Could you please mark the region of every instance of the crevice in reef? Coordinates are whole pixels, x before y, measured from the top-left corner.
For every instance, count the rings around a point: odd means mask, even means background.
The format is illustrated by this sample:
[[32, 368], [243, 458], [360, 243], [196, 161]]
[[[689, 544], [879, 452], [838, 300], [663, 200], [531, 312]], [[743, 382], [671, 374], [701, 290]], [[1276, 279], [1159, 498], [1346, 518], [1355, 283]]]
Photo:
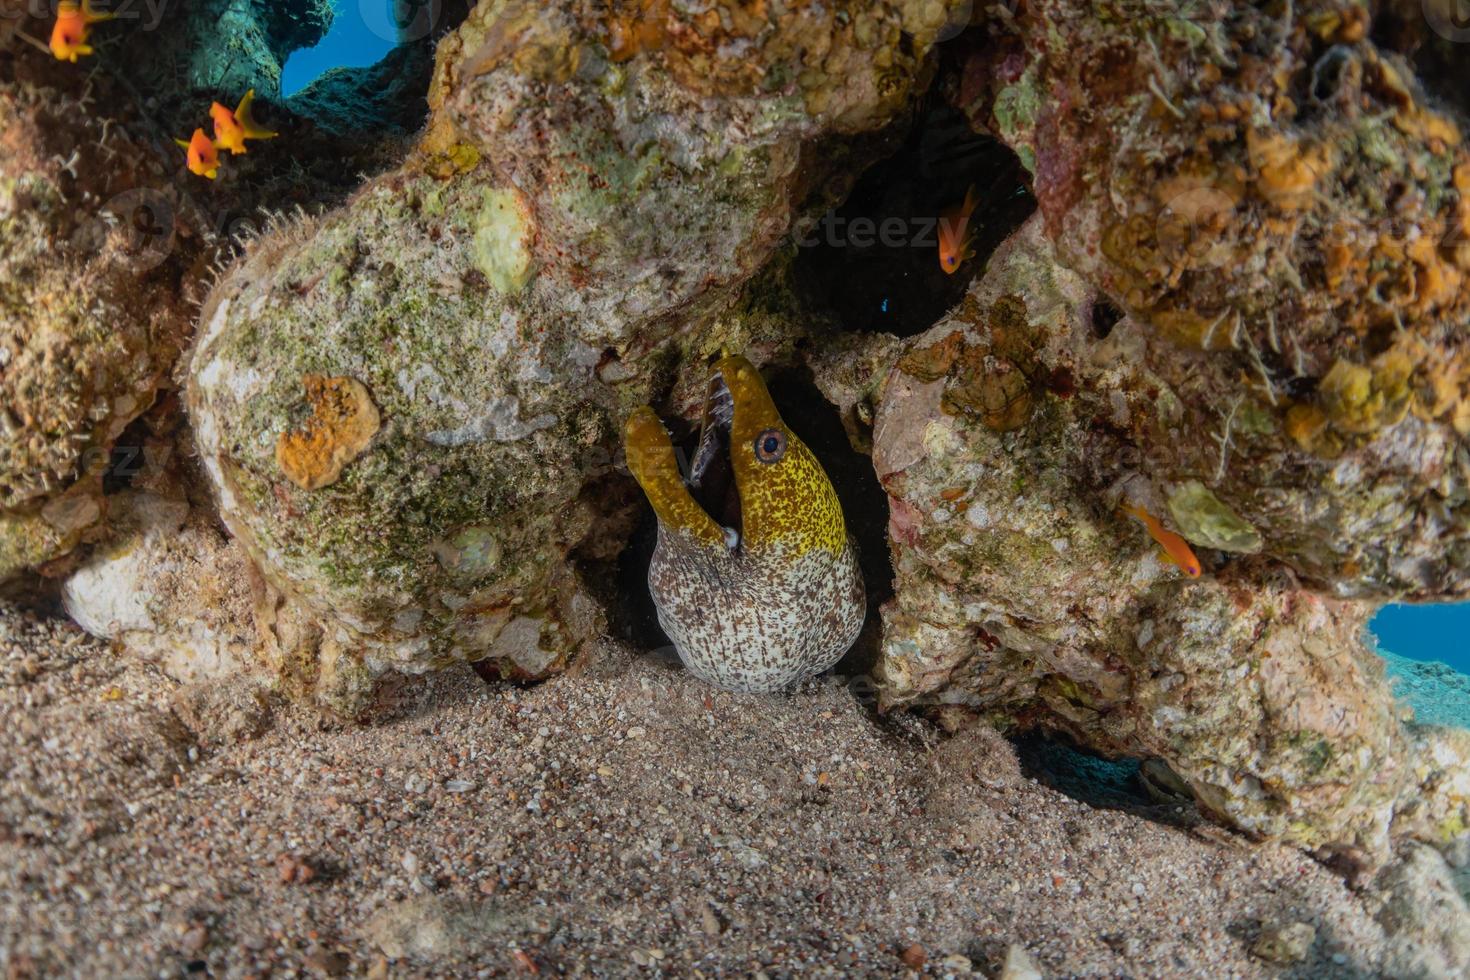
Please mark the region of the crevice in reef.
[[1082, 749], [1063, 737], [1034, 729], [1011, 738], [1023, 772], [1064, 795], [1097, 808], [1121, 810], [1163, 823], [1189, 823], [1198, 818], [1192, 799], [1175, 793], [1168, 772], [1137, 758], [1110, 759]]
[[1470, 38], [1470, 22], [1466, 18], [1459, 0], [1377, 0], [1372, 13], [1371, 39], [1381, 47], [1403, 55], [1428, 93], [1463, 113], [1470, 114], [1470, 76], [1462, 47]]
[[[857, 540], [867, 597], [868, 615], [863, 634], [835, 669], [841, 675], [867, 674], [876, 661], [880, 605], [893, 595], [894, 575], [886, 539], [887, 501], [868, 457], [852, 449], [837, 409], [823, 397], [805, 370], [792, 368], [766, 370], [767, 388], [788, 426], [805, 442], [821, 462], [841, 502], [849, 533]], [[627, 494], [637, 494], [638, 520], [609, 574], [597, 574], [584, 567], [584, 578], [591, 582], [606, 581], [610, 587], [599, 594], [607, 609], [613, 634], [644, 650], [668, 648], [670, 641], [659, 625], [646, 579], [658, 532], [653, 513], [630, 477], [624, 476], [618, 488], [601, 487], [598, 500], [613, 502], [614, 510]], [[692, 459], [698, 430], [681, 419], [665, 419], [682, 460]]]
[[[381, 172], [400, 164], [427, 115], [426, 99], [436, 42], [468, 15], [469, 0], [448, 0], [431, 8], [437, 12], [431, 29], [396, 46], [382, 61], [364, 68], [336, 68], [288, 100], [280, 95], [280, 69], [292, 51], [317, 44], [330, 25], [333, 10], [327, 0], [296, 3], [285, 0], [190, 0], [153, 23], [143, 14], [123, 22], [97, 50], [94, 67], [117, 81], [137, 102], [149, 139], [163, 158], [178, 161], [177, 182], [211, 220], [211, 231], [228, 235], [242, 214], [254, 221], [259, 209], [281, 213], [299, 205], [309, 210], [337, 205], [361, 184], [362, 175]], [[173, 139], [187, 139], [195, 127], [211, 132], [210, 105], [213, 100], [233, 106], [249, 89], [255, 91], [257, 117], [280, 136], [252, 143], [245, 155], [225, 155], [218, 178], [212, 182], [188, 173]]]
[[110, 449], [107, 465], [102, 477], [104, 494], [110, 496], [131, 487], [135, 477], [141, 473], [144, 463], [144, 445], [151, 432], [151, 421], [145, 413], [132, 421], [124, 430]]
[[[982, 269], [990, 253], [1036, 209], [1027, 185], [1025, 169], [1014, 153], [994, 137], [975, 133], [963, 116], [931, 91], [899, 149], [864, 171], [843, 203], [823, 216], [799, 241], [795, 268], [798, 290], [811, 308], [833, 315], [844, 330], [912, 336], [928, 328], [962, 297], [971, 278]], [[968, 223], [973, 254], [953, 275], [945, 272], [939, 262], [940, 219], [955, 213], [972, 186], [979, 201]]]

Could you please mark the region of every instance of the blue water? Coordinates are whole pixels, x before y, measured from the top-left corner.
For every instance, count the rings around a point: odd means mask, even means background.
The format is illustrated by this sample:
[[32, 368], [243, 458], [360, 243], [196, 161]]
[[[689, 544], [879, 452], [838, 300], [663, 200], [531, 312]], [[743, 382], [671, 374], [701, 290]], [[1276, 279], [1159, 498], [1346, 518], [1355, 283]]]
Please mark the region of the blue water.
[[398, 44], [401, 32], [394, 22], [394, 0], [334, 0], [334, 15], [328, 32], [315, 47], [297, 50], [289, 55], [282, 70], [281, 93], [283, 97], [290, 97], [331, 69], [337, 67], [366, 67], [376, 63]]
[[1398, 698], [1413, 708], [1416, 721], [1421, 723], [1470, 727], [1470, 603], [1418, 605], [1394, 604], [1384, 607], [1369, 624]]
[[1393, 604], [1383, 607], [1370, 624], [1370, 630], [1377, 636], [1381, 646], [1409, 659], [1444, 663], [1465, 674], [1470, 674], [1470, 603], [1417, 605]]

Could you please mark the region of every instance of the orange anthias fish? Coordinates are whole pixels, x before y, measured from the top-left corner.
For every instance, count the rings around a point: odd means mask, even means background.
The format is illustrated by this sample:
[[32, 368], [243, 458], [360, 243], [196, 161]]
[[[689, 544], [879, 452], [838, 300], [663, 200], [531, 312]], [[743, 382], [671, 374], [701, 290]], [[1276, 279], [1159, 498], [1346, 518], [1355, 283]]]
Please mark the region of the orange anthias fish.
[[971, 248], [971, 236], [968, 231], [969, 220], [979, 202], [973, 184], [967, 191], [963, 203], [941, 216], [939, 223], [939, 259], [941, 267], [946, 274], [954, 274], [965, 260], [973, 256]]
[[114, 13], [97, 13], [91, 6], [90, 0], [82, 0], [80, 5], [73, 0], [62, 0], [58, 9], [57, 19], [50, 38], [50, 50], [57, 59], [76, 63], [79, 57], [93, 54], [93, 48], [87, 43], [92, 24], [114, 18]]
[[219, 165], [218, 148], [205, 134], [202, 128], [197, 127], [189, 141], [175, 140], [178, 145], [186, 149], [188, 168], [192, 173], [212, 180], [216, 178]]
[[1178, 534], [1163, 527], [1160, 521], [1141, 507], [1125, 505], [1124, 511], [1140, 521], [1160, 547], [1166, 559], [1175, 564], [1187, 575], [1192, 578], [1200, 577], [1202, 571], [1200, 563], [1187, 541]]
[[251, 89], [247, 92], [233, 112], [227, 107], [217, 102], [212, 103], [210, 114], [214, 122], [215, 146], [220, 149], [228, 149], [233, 155], [246, 153], [245, 140], [250, 139], [266, 139], [277, 137], [278, 133], [264, 129], [253, 118], [251, 111], [255, 92]]

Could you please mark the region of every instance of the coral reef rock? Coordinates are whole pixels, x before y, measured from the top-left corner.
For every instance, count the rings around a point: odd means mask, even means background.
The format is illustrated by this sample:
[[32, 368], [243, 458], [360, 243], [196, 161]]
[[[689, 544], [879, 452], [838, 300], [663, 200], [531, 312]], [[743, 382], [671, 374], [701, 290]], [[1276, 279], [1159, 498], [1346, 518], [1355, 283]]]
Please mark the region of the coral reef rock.
[[[631, 25], [577, 3], [484, 2], [440, 44], [424, 144], [400, 170], [369, 182], [343, 209], [257, 240], [207, 300], [188, 372], [188, 406], [221, 516], [263, 574], [266, 595], [258, 611], [270, 659], [289, 685], [350, 713], [385, 669], [417, 671], [455, 660], [493, 660], [504, 675], [535, 678], [558, 668], [601, 624], [600, 611], [573, 571], [570, 554], [618, 548], [630, 529], [609, 489], [619, 425], [632, 405], [658, 401], [681, 368], [752, 340], [752, 316], [731, 307], [802, 214], [797, 208], [823, 172], [812, 146], [881, 128], [906, 108], [929, 67], [923, 56], [946, 17], [941, 3], [888, 3], [791, 9], [724, 5], [699, 14], [655, 3]], [[763, 328], [789, 343], [794, 326], [766, 316]]]
[[255, 663], [255, 637], [251, 622], [250, 568], [238, 546], [223, 535], [206, 512], [185, 502], [146, 492], [129, 491], [112, 497], [109, 518], [113, 533], [108, 543], [92, 549], [63, 585], [63, 600], [70, 616], [92, 635], [119, 640], [134, 654], [157, 664], [175, 679], [186, 682], [250, 673]]
[[1470, 358], [1466, 347], [1470, 262], [1470, 154], [1455, 114], [1423, 89], [1404, 57], [1375, 43], [1366, 5], [1328, 0], [1282, 5], [1169, 5], [1115, 18], [1081, 16], [1068, 0], [1028, 3], [1003, 57], [981, 52], [969, 67], [968, 114], [1009, 141], [1033, 169], [1035, 195], [1064, 261], [1152, 330], [1140, 353], [1158, 379], [1156, 401], [1117, 421], [1145, 457], [1139, 468], [1173, 510], [1182, 488], [1197, 480], [1209, 490], [1208, 506], [1254, 549], [1288, 563], [1314, 586], [1355, 597], [1441, 599], [1470, 597]]
[[[1098, 337], [1096, 295], [1081, 277], [1060, 265], [1038, 215], [992, 257], [987, 271], [949, 317], [895, 351], [889, 372], [877, 380], [830, 363], [818, 367], [839, 403], [854, 401], [862, 384], [878, 399], [872, 461], [891, 501], [889, 530], [897, 575], [896, 596], [884, 609], [883, 649], [877, 673], [885, 703], [960, 704], [1010, 725], [1046, 724], [1108, 753], [1160, 757], [1187, 783], [1204, 809], [1251, 833], [1284, 838], [1371, 869], [1399, 835], [1443, 843], [1465, 832], [1467, 743], [1459, 730], [1406, 727], [1376, 655], [1363, 641], [1371, 603], [1324, 596], [1262, 550], [1237, 517], [1198, 479], [1161, 499], [1154, 495], [1151, 453], [1135, 441], [1133, 419], [1166, 410], [1168, 387], [1144, 352], [1159, 341], [1152, 327], [1127, 315]], [[1157, 544], [1118, 508], [1131, 499], [1181, 527], [1200, 550], [1207, 575], [1192, 581], [1161, 560]], [[827, 356], [864, 364], [860, 351]]]
[[102, 481], [114, 445], [126, 426], [152, 403], [185, 338], [192, 312], [178, 295], [184, 262], [175, 246], [175, 218], [184, 207], [174, 193], [158, 189], [165, 169], [146, 141], [131, 136], [123, 126], [91, 114], [82, 99], [41, 85], [0, 78], [0, 364], [0, 579], [64, 555], [97, 530], [105, 511]]
[[[207, 727], [206, 685], [229, 679], [230, 730], [248, 738], [268, 712], [260, 681], [349, 717], [365, 713], [384, 674], [479, 660], [502, 676], [533, 680], [563, 669], [606, 624], [642, 503], [618, 456], [618, 433], [633, 407], [650, 404], [680, 441], [698, 414], [709, 363], [731, 353], [789, 370], [804, 361], [886, 493], [894, 586], [869, 575], [883, 618], [873, 677], [883, 704], [983, 716], [1004, 729], [1055, 729], [1106, 755], [1144, 757], [1161, 793], [1188, 789], [1204, 811], [1251, 834], [1293, 842], [1383, 885], [1385, 926], [1443, 938], [1403, 972], [1463, 969], [1463, 883], [1470, 828], [1470, 731], [1413, 722], [1363, 634], [1379, 602], [1470, 598], [1470, 151], [1462, 136], [1463, 88], [1439, 24], [1447, 4], [1399, 2], [1092, 6], [888, 0], [861, 3], [445, 2], [439, 20], [377, 67], [331, 74], [293, 100], [279, 98], [280, 62], [327, 29], [330, 5], [205, 0], [150, 32], [116, 26], [87, 77], [20, 43], [11, 16], [0, 19], [0, 579], [39, 568], [80, 622], [195, 686], [183, 715]], [[834, 258], [800, 263], [795, 244], [850, 193], [863, 169], [886, 152], [898, 165], [869, 172], [886, 207], [952, 196], [945, 174], [976, 163], [983, 243], [1006, 243], [903, 317], [838, 323], [803, 278], [828, 269], [873, 269], [872, 304], [931, 280]], [[183, 172], [170, 132], [202, 118], [199, 90], [254, 87], [283, 138], [259, 145], [206, 188]], [[1183, 577], [1124, 506], [1141, 507], [1192, 544], [1205, 574]], [[125, 431], [179, 457], [134, 479], [116, 470]], [[272, 214], [201, 296], [199, 270], [264, 205]], [[877, 505], [847, 516], [854, 527], [882, 527]], [[858, 332], [871, 321], [892, 324], [904, 337]]]

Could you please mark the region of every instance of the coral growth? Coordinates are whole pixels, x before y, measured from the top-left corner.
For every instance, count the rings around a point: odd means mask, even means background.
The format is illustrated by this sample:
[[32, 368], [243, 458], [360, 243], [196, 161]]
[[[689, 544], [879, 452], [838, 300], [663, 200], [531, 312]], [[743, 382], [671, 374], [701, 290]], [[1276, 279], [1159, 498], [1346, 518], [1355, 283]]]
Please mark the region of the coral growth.
[[[203, 459], [226, 521], [263, 573], [272, 595], [260, 608], [270, 658], [292, 683], [349, 713], [382, 669], [420, 670], [452, 660], [492, 660], [503, 674], [534, 678], [561, 667], [602, 620], [570, 565], [571, 553], [616, 553], [632, 527], [628, 495], [607, 496], [622, 418], [631, 407], [659, 397], [705, 355], [728, 348], [760, 354], [794, 339], [793, 323], [762, 308], [759, 292], [740, 295], [789, 231], [818, 164], [805, 158], [812, 141], [880, 127], [904, 108], [926, 69], [923, 4], [854, 5], [853, 10], [752, 8], [725, 24], [669, 8], [661, 42], [635, 56], [612, 56], [606, 19], [577, 5], [481, 4], [440, 48], [423, 147], [398, 171], [371, 182], [337, 213], [257, 241], [207, 301], [189, 373], [189, 403]], [[349, 378], [364, 388], [381, 417], [381, 430], [344, 439], [319, 417], [304, 431], [300, 392], [311, 376]]]
[[1129, 417], [1130, 440], [1148, 457], [1143, 468], [1161, 497], [1196, 480], [1258, 537], [1265, 552], [1340, 595], [1440, 599], [1470, 595], [1466, 438], [1470, 431], [1463, 325], [1470, 310], [1464, 275], [1470, 271], [1470, 152], [1453, 115], [1423, 89], [1402, 57], [1372, 41], [1364, 6], [1323, 2], [1265, 6], [1200, 4], [1121, 17], [1076, 17], [1071, 3], [1029, 3], [1008, 46], [975, 54], [966, 109], [978, 124], [993, 127], [1033, 164], [1036, 197], [1063, 259], [1153, 331], [1142, 353], [1159, 380], [1159, 406]]
[[[1374, 866], [1398, 835], [1439, 842], [1465, 815], [1470, 796], [1451, 774], [1466, 765], [1465, 744], [1442, 732], [1405, 730], [1377, 657], [1363, 642], [1371, 604], [1323, 597], [1271, 559], [1244, 556], [1263, 547], [1253, 531], [1198, 480], [1181, 485], [1166, 501], [1152, 498], [1148, 454], [1131, 439], [1131, 420], [1164, 404], [1162, 380], [1140, 354], [1152, 340], [1150, 327], [1126, 316], [1100, 342], [1092, 326], [1094, 294], [1082, 279], [1059, 265], [1038, 217], [1003, 247], [952, 315], [906, 345], [879, 386], [873, 463], [890, 498], [890, 537], [898, 576], [895, 597], [884, 609], [885, 628], [878, 677], [884, 702], [964, 705], [1006, 725], [1044, 724], [1109, 753], [1164, 758], [1208, 810], [1234, 825]], [[1132, 500], [1165, 515], [1203, 549], [1210, 575], [1190, 582], [1164, 561], [1152, 541], [1118, 510]], [[968, 393], [1005, 390], [1003, 417]]]
[[[382, 69], [352, 77], [308, 94], [297, 109], [319, 111], [332, 85], [357, 86], [316, 126], [276, 98], [274, 71], [289, 46], [320, 34], [324, 10], [293, 19], [278, 4], [230, 5], [246, 55], [238, 65], [202, 41], [219, 4], [199, 3], [155, 39], [120, 31], [96, 63], [124, 128], [41, 54], [4, 55], [0, 75], [0, 574], [70, 556], [66, 598], [78, 619], [188, 676], [264, 667], [279, 688], [348, 716], [366, 711], [386, 672], [481, 660], [501, 676], [536, 679], [567, 666], [606, 620], [600, 581], [628, 544], [640, 500], [617, 458], [617, 433], [635, 405], [671, 421], [675, 444], [705, 398], [708, 363], [743, 352], [757, 366], [806, 363], [888, 494], [895, 578], [876, 677], [885, 704], [981, 713], [1004, 727], [1057, 729], [1108, 754], [1146, 754], [1206, 810], [1253, 834], [1285, 838], [1366, 871], [1399, 845], [1426, 842], [1461, 861], [1470, 824], [1470, 744], [1462, 731], [1412, 725], [1394, 699], [1361, 630], [1376, 601], [1470, 597], [1470, 160], [1456, 109], [1425, 89], [1444, 47], [1408, 27], [1404, 5], [1328, 1], [1248, 5], [1031, 2], [977, 11], [974, 26], [935, 57], [938, 38], [976, 6], [963, 2], [705, 3], [484, 0], [436, 44], [425, 131], [410, 143], [414, 85], [404, 81], [383, 112], [369, 108]], [[830, 243], [796, 257], [800, 242], [876, 157], [904, 145], [893, 168], [871, 173], [863, 205], [947, 207], [973, 182], [988, 244], [1040, 209], [967, 283], [922, 256], [937, 294], [893, 310], [901, 336], [856, 332], [883, 325], [892, 283], [912, 289], [912, 252], [892, 271]], [[167, 194], [165, 176], [184, 174], [168, 138], [205, 89], [254, 84], [279, 138], [252, 150], [201, 196]], [[188, 454], [171, 479], [121, 487], [108, 460], [129, 423], [157, 403], [147, 422], [171, 419], [170, 368], [186, 388]], [[1143, 507], [1197, 549], [1203, 575], [1187, 580], [1122, 508]], [[204, 298], [196, 319], [185, 300], [232, 230], [248, 241]], [[298, 213], [254, 236], [241, 225], [257, 208]], [[939, 156], [959, 191], [919, 186]], [[858, 268], [873, 282], [792, 283]], [[374, 139], [350, 125], [354, 112], [382, 126]], [[421, 64], [432, 38], [396, 57]], [[881, 523], [881, 513], [848, 514], [853, 526]]]
[[66, 554], [91, 532], [104, 514], [102, 478], [115, 442], [129, 422], [149, 407], [187, 334], [189, 315], [179, 289], [190, 273], [184, 257], [174, 249], [176, 216], [186, 207], [174, 194], [154, 188], [164, 168], [147, 144], [120, 125], [94, 117], [81, 99], [28, 83], [0, 82], [0, 579]]
[[276, 443], [276, 461], [282, 472], [302, 490], [315, 490], [335, 482], [345, 466], [364, 451], [381, 426], [381, 418], [368, 390], [357, 380], [345, 377], [327, 378], [313, 373], [303, 377], [309, 415], [300, 428], [282, 432]]

